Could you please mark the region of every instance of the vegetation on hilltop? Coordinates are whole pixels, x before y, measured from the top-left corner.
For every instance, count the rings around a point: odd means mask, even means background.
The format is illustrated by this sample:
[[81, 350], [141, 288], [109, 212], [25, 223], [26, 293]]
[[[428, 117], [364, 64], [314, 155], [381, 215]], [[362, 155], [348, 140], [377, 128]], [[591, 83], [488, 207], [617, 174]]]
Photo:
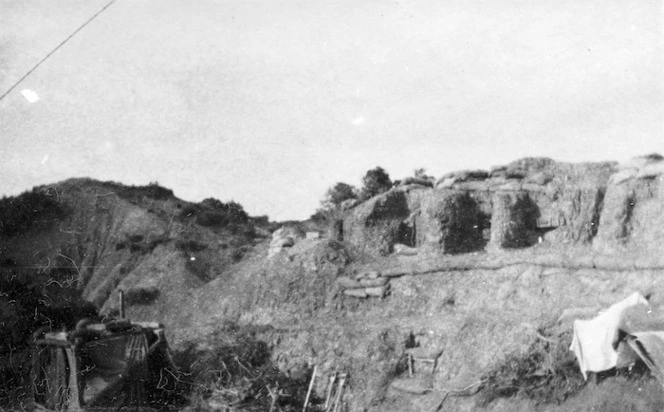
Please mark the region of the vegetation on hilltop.
[[27, 191], [15, 197], [3, 197], [0, 201], [0, 235], [7, 236], [15, 236], [35, 228], [48, 226], [64, 216], [66, 210], [57, 200], [56, 193], [52, 190], [37, 190], [36, 188], [31, 191]]
[[378, 166], [373, 169], [367, 171], [362, 180], [363, 184], [360, 196], [364, 201], [385, 192], [392, 188], [393, 183], [388, 174], [382, 167]]

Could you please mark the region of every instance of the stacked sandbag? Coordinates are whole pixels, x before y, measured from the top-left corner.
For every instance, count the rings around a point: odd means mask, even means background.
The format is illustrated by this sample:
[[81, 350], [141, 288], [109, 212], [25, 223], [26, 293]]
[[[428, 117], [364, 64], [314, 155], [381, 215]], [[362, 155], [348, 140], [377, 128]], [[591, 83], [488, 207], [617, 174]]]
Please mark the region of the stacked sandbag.
[[618, 171], [611, 176], [610, 183], [614, 185], [618, 185], [624, 182], [634, 179], [652, 179], [664, 175], [664, 157], [658, 154], [652, 154], [648, 155], [635, 157], [618, 165]]
[[376, 297], [381, 298], [385, 297], [390, 291], [390, 287], [389, 278], [381, 276], [380, 272], [376, 271], [360, 272], [355, 278], [345, 277], [345, 276], [337, 278], [337, 282], [344, 295], [359, 298]]
[[400, 183], [401, 186], [416, 185], [427, 187], [432, 187], [434, 186], [434, 182], [433, 182], [429, 179], [418, 177], [405, 177]]
[[463, 170], [445, 174], [436, 182], [435, 187], [438, 188], [452, 188], [455, 184], [460, 183], [478, 181], [482, 181], [486, 180], [489, 176], [488, 172], [484, 170]]
[[396, 255], [413, 256], [418, 254], [418, 249], [413, 247], [398, 243], [393, 246], [393, 253]]

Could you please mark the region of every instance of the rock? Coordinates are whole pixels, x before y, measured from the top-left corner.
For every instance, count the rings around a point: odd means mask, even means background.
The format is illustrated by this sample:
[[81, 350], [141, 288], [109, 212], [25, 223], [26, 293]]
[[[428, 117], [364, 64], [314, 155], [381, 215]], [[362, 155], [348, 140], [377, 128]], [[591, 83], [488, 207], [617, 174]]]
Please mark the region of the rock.
[[294, 246], [297, 240], [302, 239], [304, 235], [301, 230], [294, 227], [289, 226], [285, 226], [273, 232], [268, 253], [268, 257], [273, 257], [285, 248]]
[[286, 237], [288, 238], [283, 238], [272, 240], [274, 241], [270, 243], [272, 247], [282, 248], [287, 247], [291, 247], [295, 244], [295, 240], [290, 237]]

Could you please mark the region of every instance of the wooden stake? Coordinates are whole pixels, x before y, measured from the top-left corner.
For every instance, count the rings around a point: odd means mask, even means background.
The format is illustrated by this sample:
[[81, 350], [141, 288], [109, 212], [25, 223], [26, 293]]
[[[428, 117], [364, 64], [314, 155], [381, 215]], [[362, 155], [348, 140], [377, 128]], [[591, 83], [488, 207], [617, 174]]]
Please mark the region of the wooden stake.
[[347, 375], [346, 373], [342, 373], [340, 377], [340, 381], [338, 386], [338, 390], [336, 395], [335, 400], [333, 411], [334, 412], [338, 412], [338, 411], [343, 393], [345, 383]]
[[278, 387], [274, 394], [267, 385], [266, 387], [267, 389], [269, 393], [272, 398], [272, 401], [270, 407], [269, 412], [274, 412], [274, 408], [276, 404], [277, 400], [279, 396]]
[[327, 411], [330, 404], [331, 397], [334, 386], [334, 385], [336, 378], [336, 372], [334, 372], [329, 378], [328, 388], [327, 391], [325, 403], [325, 411]]
[[121, 289], [119, 292], [119, 315], [121, 319], [124, 319], [125, 317], [124, 296], [124, 293]]
[[407, 359], [409, 375], [411, 378], [413, 375], [413, 359], [412, 354], [408, 353], [408, 361]]
[[314, 369], [313, 370], [311, 379], [307, 394], [305, 400], [303, 408], [303, 412], [306, 412], [310, 397], [316, 376], [317, 372], [317, 365], [314, 365]]

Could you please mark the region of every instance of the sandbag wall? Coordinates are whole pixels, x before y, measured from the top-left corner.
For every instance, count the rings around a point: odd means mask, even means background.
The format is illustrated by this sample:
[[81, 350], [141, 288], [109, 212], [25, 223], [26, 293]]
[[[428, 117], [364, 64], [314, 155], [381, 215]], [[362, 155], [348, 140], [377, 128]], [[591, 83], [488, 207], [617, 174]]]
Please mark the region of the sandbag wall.
[[389, 294], [390, 288], [389, 278], [381, 276], [380, 272], [376, 271], [360, 272], [355, 278], [347, 277], [346, 276], [337, 278], [337, 282], [344, 295], [357, 298], [366, 298], [373, 297], [382, 298]]

